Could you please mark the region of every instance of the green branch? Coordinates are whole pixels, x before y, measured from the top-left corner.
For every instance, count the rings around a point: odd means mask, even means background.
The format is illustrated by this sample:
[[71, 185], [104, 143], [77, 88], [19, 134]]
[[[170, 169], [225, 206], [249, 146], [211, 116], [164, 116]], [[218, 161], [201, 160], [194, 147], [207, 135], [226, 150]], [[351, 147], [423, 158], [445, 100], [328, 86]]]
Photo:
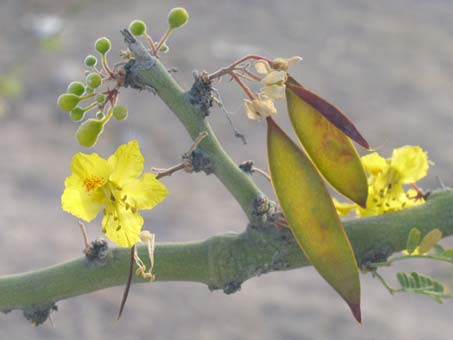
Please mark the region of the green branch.
[[208, 173], [212, 171], [231, 193], [238, 202], [251, 221], [255, 220], [259, 214], [256, 204], [266, 198], [249, 176], [239, 169], [238, 165], [233, 161], [220, 144], [206, 119], [211, 98], [210, 84], [201, 80], [197, 83], [199, 88], [186, 92], [180, 87], [160, 61], [152, 56], [148, 52], [128, 31], [124, 29], [123, 34], [129, 47], [136, 57], [134, 61], [127, 66], [127, 84], [133, 88], [153, 90], [174, 113], [185, 127], [194, 141], [204, 131], [208, 132], [208, 136], [198, 147], [206, 153], [209, 160], [206, 171]]
[[[287, 229], [279, 230], [270, 225], [259, 227], [250, 225], [244, 233], [229, 233], [212, 237], [201, 242], [160, 244], [156, 245], [154, 271], [157, 281], [186, 281], [206, 284], [211, 289], [223, 289], [227, 294], [236, 291], [244, 281], [267, 272], [293, 269], [310, 265]], [[54, 302], [114, 286], [126, 284], [130, 251], [125, 248], [115, 248], [108, 251], [107, 256], [102, 260], [91, 261], [84, 257], [43, 269], [21, 274], [0, 277], [0, 310], [27, 309], [50, 305]], [[409, 231], [415, 226], [424, 234], [435, 228], [440, 228], [445, 237], [453, 234], [453, 190], [448, 190], [433, 194], [425, 204], [414, 208], [375, 217], [351, 220], [344, 223], [359, 263], [364, 264], [370, 261], [382, 261], [393, 253], [404, 249]], [[139, 247], [140, 256], [148, 262], [146, 247]], [[145, 282], [136, 277], [134, 282]]]

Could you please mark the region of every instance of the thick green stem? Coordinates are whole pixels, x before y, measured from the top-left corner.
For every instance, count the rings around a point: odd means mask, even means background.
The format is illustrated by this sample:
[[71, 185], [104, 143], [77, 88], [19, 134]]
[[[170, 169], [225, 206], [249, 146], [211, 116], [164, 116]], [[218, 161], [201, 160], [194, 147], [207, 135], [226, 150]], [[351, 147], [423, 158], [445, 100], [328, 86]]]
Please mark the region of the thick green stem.
[[[190, 102], [194, 99], [190, 92], [185, 92], [173, 78], [162, 63], [147, 52], [140, 43], [123, 31], [126, 36], [126, 40], [132, 52], [136, 55], [136, 59], [128, 71], [128, 85], [141, 89], [152, 88], [156, 93], [175, 114], [184, 126], [194, 141], [205, 130], [209, 135], [200, 143], [199, 148], [206, 153], [209, 158], [209, 171], [213, 172], [231, 193], [238, 202], [251, 221], [257, 218], [255, 204], [257, 199], [264, 198], [265, 196], [247, 174], [240, 170], [238, 166], [229, 156], [219, 143], [206, 118], [206, 112], [199, 106]], [[203, 100], [203, 98], [195, 98], [195, 100]]]
[[[211, 289], [223, 289], [227, 294], [236, 291], [245, 280], [270, 271], [295, 269], [309, 264], [290, 234], [288, 230], [279, 230], [271, 226], [256, 227], [250, 226], [244, 233], [231, 233], [215, 236], [201, 242], [159, 244], [156, 246], [154, 271], [157, 281], [188, 281], [206, 284]], [[53, 302], [110, 287], [126, 284], [130, 252], [128, 248], [114, 248], [100, 265], [83, 257], [47, 268], [27, 273], [0, 277], [0, 310], [25, 309], [48, 305]], [[415, 226], [424, 234], [435, 228], [440, 228], [445, 237], [453, 234], [453, 191], [450, 190], [436, 193], [423, 205], [414, 208], [375, 217], [346, 221], [344, 225], [352, 243], [359, 264], [383, 261], [392, 253], [403, 250], [410, 230]], [[149, 260], [146, 247], [141, 246], [138, 251], [145, 264]], [[141, 279], [135, 278], [135, 282], [145, 282]]]

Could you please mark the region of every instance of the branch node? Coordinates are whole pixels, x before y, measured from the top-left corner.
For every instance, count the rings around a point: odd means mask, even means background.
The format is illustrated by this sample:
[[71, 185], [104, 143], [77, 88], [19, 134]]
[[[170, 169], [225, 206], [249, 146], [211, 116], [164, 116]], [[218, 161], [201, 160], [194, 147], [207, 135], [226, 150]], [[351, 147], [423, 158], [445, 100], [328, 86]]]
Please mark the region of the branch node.
[[269, 200], [266, 196], [262, 195], [261, 195], [257, 197], [256, 197], [253, 202], [253, 215], [256, 216], [260, 217], [266, 215], [266, 216], [273, 206], [273, 202]]
[[241, 282], [233, 281], [232, 281], [228, 283], [223, 287], [223, 292], [228, 295], [238, 292], [241, 288]]
[[98, 238], [91, 242], [84, 252], [88, 263], [92, 264], [97, 267], [98, 266], [103, 266], [106, 264], [106, 260], [110, 254], [107, 241], [102, 238]]
[[194, 71], [193, 75], [195, 79], [194, 83], [188, 93], [189, 100], [191, 104], [195, 106], [203, 113], [205, 117], [209, 116], [210, 112], [209, 111], [213, 104], [213, 97], [212, 90], [211, 81], [207, 72], [203, 71], [203, 72]]
[[57, 305], [53, 302], [52, 303], [44, 305], [31, 307], [23, 310], [23, 314], [25, 318], [26, 319], [31, 322], [33, 326], [38, 326], [43, 324], [50, 317], [50, 313], [53, 311], [57, 311], [58, 309]]
[[121, 31], [125, 39], [125, 41], [133, 55], [134, 59], [130, 60], [124, 67], [126, 74], [124, 87], [130, 87], [135, 89], [144, 90], [149, 90], [156, 94], [155, 89], [148, 85], [143, 85], [145, 84], [144, 80], [140, 78], [140, 71], [148, 70], [154, 67], [156, 63], [156, 58], [152, 56], [142, 43], [136, 39], [126, 28]]
[[388, 258], [396, 251], [390, 245], [386, 244], [382, 244], [367, 252], [359, 259], [358, 260], [358, 264], [360, 268], [364, 268], [365, 270], [369, 270], [370, 266], [371, 263], [382, 262], [384, 262], [388, 260]]

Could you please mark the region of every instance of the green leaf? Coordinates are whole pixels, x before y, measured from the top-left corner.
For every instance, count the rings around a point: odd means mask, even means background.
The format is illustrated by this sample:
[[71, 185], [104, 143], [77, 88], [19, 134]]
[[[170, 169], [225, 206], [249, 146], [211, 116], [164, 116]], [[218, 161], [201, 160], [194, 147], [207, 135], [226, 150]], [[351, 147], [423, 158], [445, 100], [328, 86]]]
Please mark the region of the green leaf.
[[440, 282], [426, 275], [415, 272], [413, 272], [408, 275], [407, 273], [399, 272], [397, 274], [397, 278], [401, 286], [401, 291], [411, 293], [426, 295], [434, 299], [437, 303], [442, 303], [444, 299], [453, 298], [453, 295], [449, 294], [446, 286]]
[[439, 253], [439, 256], [444, 258], [453, 259], [453, 249], [448, 249], [444, 250], [440, 255]]
[[412, 228], [409, 233], [407, 240], [406, 249], [409, 254], [413, 253], [419, 244], [421, 237], [421, 231], [416, 228]]
[[296, 84], [302, 86], [289, 76], [286, 90], [286, 94], [288, 111], [293, 127], [301, 143], [318, 169], [329, 183], [339, 192], [352, 200], [361, 206], [365, 208], [368, 194], [368, 185], [366, 176], [359, 156], [354, 146], [348, 136], [330, 121], [315, 107], [300, 96], [301, 88], [296, 86]]
[[355, 318], [360, 322], [361, 318], [360, 307], [360, 285], [358, 268], [352, 248], [327, 190], [320, 176], [309, 159], [303, 152], [281, 129], [272, 118], [267, 118], [268, 132], [267, 140], [269, 169], [275, 193], [292, 232], [299, 245], [307, 257], [322, 276], [343, 298], [351, 309]]
[[420, 243], [419, 248], [419, 252], [422, 254], [429, 252], [434, 246], [436, 244], [441, 240], [442, 236], [442, 232], [438, 229], [433, 229], [427, 234], [425, 236]]

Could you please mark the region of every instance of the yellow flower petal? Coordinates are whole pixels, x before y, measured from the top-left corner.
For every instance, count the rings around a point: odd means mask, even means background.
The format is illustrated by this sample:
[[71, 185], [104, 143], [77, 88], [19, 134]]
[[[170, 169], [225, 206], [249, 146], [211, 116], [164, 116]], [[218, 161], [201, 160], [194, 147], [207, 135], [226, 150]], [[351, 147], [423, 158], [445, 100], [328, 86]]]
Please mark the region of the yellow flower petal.
[[273, 100], [278, 100], [284, 98], [285, 94], [285, 86], [283, 85], [273, 84], [275, 85], [268, 85], [263, 88], [262, 93], [268, 97]]
[[110, 176], [110, 180], [115, 183], [120, 185], [126, 181], [131, 178], [136, 178], [141, 175], [144, 165], [144, 159], [139, 147], [138, 143], [135, 139], [127, 144], [122, 145], [117, 149], [113, 155], [109, 157], [108, 162], [113, 170]]
[[287, 73], [283, 71], [272, 71], [264, 77], [261, 81], [263, 84], [267, 85], [278, 84], [282, 85], [286, 82], [287, 78]]
[[339, 216], [348, 216], [351, 212], [352, 211], [357, 208], [357, 205], [353, 203], [340, 202], [335, 198], [333, 198], [333, 202], [337, 212]]
[[87, 222], [92, 221], [97, 215], [101, 209], [104, 203], [104, 195], [100, 190], [88, 191], [85, 188], [85, 184], [77, 174], [73, 174], [65, 179], [65, 189], [61, 198], [61, 202], [63, 210]]
[[132, 181], [125, 185], [123, 189], [127, 196], [126, 202], [133, 207], [137, 209], [151, 209], [163, 200], [167, 196], [168, 192], [166, 188], [160, 181], [156, 179], [154, 174], [149, 173], [145, 173], [143, 177], [139, 179]]
[[98, 154], [94, 153], [90, 154], [78, 153], [73, 156], [71, 164], [72, 173], [78, 175], [82, 179], [90, 177], [96, 177], [104, 181], [107, 181], [111, 171], [111, 169], [107, 161], [99, 156]]
[[251, 100], [244, 99], [244, 104], [248, 118], [252, 120], [261, 120], [261, 117], [256, 110]]
[[374, 152], [369, 154], [362, 157], [361, 156], [361, 161], [364, 168], [370, 175], [375, 176], [376, 176], [387, 171], [389, 167], [388, 162], [376, 152]]
[[427, 175], [429, 165], [428, 164], [428, 160], [427, 153], [421, 148], [417, 146], [404, 146], [393, 151], [391, 162], [391, 166], [398, 171], [400, 178], [401, 183], [404, 184], [414, 183]]
[[275, 70], [288, 71], [288, 69], [296, 64], [302, 60], [302, 58], [298, 56], [293, 56], [295, 57], [287, 58], [277, 58], [273, 60], [272, 61], [272, 66]]
[[270, 98], [264, 95], [259, 93], [257, 97], [259, 97], [258, 98], [252, 101], [253, 105], [255, 109], [261, 116], [266, 117], [276, 115], [277, 111], [273, 102]]
[[267, 74], [272, 71], [267, 61], [261, 60], [259, 60], [255, 62], [255, 69], [258, 73], [263, 74]]
[[109, 204], [106, 208], [102, 223], [103, 229], [107, 237], [113, 242], [122, 247], [131, 247], [138, 242], [140, 233], [144, 222], [142, 216], [135, 211], [134, 213], [131, 209], [126, 209], [122, 206]]

